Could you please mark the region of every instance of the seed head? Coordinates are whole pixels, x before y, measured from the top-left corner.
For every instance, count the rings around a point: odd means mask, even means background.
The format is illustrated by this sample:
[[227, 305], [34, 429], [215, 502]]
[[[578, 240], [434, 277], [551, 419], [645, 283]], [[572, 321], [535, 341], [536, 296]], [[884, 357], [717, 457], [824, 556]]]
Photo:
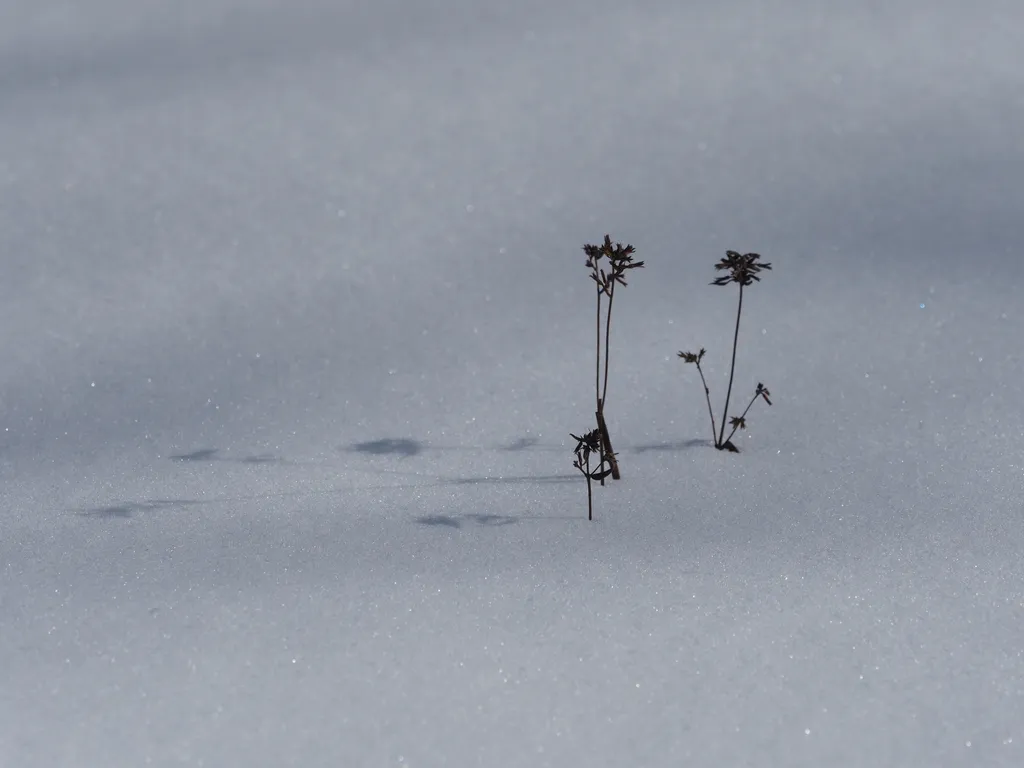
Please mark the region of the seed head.
[[678, 356], [683, 359], [685, 363], [692, 364], [699, 364], [705, 354], [706, 350], [702, 347], [698, 353], [687, 352], [679, 351]]
[[[591, 277], [598, 285], [600, 291], [609, 294], [614, 283], [627, 285], [624, 275], [627, 270], [644, 267], [644, 261], [633, 261], [635, 249], [631, 244], [612, 243], [609, 235], [605, 235], [603, 243], [599, 245], [585, 244], [583, 249], [587, 257], [586, 265], [591, 271]], [[608, 260], [611, 272], [606, 272], [599, 264], [604, 257]]]
[[760, 263], [761, 256], [756, 253], [739, 254], [735, 251], [727, 251], [725, 258], [715, 265], [716, 271], [728, 270], [729, 274], [716, 278], [711, 284], [722, 286], [734, 282], [744, 286], [749, 286], [754, 281], [761, 281], [758, 273], [762, 270], [772, 270], [771, 263]]

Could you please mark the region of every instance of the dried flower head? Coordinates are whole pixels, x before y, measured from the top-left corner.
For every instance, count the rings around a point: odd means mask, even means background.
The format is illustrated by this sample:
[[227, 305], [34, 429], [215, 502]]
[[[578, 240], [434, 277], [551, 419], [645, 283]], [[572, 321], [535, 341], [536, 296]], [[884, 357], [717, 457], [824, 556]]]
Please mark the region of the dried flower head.
[[699, 364], [707, 351], [702, 347], [698, 353], [687, 352], [679, 351], [678, 356], [683, 359], [685, 363], [694, 364]]
[[[629, 244], [624, 245], [617, 242], [613, 244], [609, 235], [605, 235], [603, 243], [599, 245], [585, 244], [583, 249], [587, 257], [586, 266], [592, 270], [591, 277], [598, 285], [600, 290], [606, 294], [610, 293], [613, 284], [618, 283], [622, 285], [627, 285], [624, 276], [627, 270], [644, 267], [644, 261], [634, 261], [635, 248]], [[610, 274], [600, 267], [600, 262], [603, 257], [607, 259], [611, 269]]]
[[599, 429], [595, 429], [580, 436], [570, 433], [570, 435], [573, 439], [577, 440], [577, 444], [573, 452], [581, 459], [585, 462], [589, 457], [593, 453], [599, 454], [601, 449], [601, 435]]
[[749, 286], [754, 281], [761, 281], [758, 273], [762, 270], [771, 270], [771, 263], [760, 263], [761, 256], [756, 253], [741, 254], [731, 250], [726, 252], [726, 257], [714, 266], [717, 271], [728, 270], [729, 274], [715, 279], [711, 284], [722, 286], [734, 282], [744, 286]]

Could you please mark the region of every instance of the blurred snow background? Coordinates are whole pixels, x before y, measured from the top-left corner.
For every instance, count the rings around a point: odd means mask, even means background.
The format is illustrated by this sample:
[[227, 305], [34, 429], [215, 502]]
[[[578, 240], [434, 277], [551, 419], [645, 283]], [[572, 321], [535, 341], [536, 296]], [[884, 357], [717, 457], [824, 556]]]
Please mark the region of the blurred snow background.
[[[0, 763], [7, 765], [562, 765], [1019, 766], [1024, 760], [1022, 311], [1024, 11], [1012, 1], [756, 2], [404, 0], [0, 1], [0, 420]], [[570, 432], [591, 426], [592, 293], [579, 247], [606, 234], [634, 244], [647, 264], [616, 302], [608, 417], [625, 478], [596, 494], [595, 524], [585, 523], [585, 488], [572, 474]], [[697, 373], [674, 353], [703, 346], [716, 410], [724, 395], [736, 292], [707, 286], [725, 249], [761, 252], [776, 268], [746, 296], [734, 402], [763, 380], [776, 405], [753, 408], [739, 457], [712, 450]]]

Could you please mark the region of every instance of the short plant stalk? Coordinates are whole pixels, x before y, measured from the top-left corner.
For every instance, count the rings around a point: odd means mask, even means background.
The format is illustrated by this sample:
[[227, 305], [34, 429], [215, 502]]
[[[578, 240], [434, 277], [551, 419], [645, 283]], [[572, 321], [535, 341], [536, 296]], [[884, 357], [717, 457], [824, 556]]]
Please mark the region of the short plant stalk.
[[593, 520], [592, 482], [590, 466], [589, 456], [586, 462], [586, 477], [587, 489], [588, 511], [588, 522]]
[[710, 396], [710, 391], [703, 373], [703, 372], [698, 359], [697, 364], [697, 368], [705, 391], [709, 415], [711, 421], [713, 442], [717, 445], [717, 431]]
[[602, 440], [599, 429], [595, 429], [578, 436], [571, 433], [571, 437], [577, 441], [576, 447], [574, 449], [575, 458], [573, 465], [586, 478], [587, 486], [588, 520], [593, 521], [593, 505], [592, 480], [602, 481], [611, 471], [603, 469], [592, 470], [591, 455], [596, 453], [601, 460], [602, 467], [605, 459], [602, 447]]
[[[600, 392], [601, 372], [601, 306], [602, 286], [598, 282], [597, 287], [596, 338], [595, 381], [596, 416], [599, 429], [603, 419], [602, 415], [603, 405]], [[604, 470], [603, 458], [602, 456], [600, 470]], [[588, 478], [588, 494], [589, 496], [590, 483]], [[600, 485], [604, 486], [604, 480], [602, 480]]]

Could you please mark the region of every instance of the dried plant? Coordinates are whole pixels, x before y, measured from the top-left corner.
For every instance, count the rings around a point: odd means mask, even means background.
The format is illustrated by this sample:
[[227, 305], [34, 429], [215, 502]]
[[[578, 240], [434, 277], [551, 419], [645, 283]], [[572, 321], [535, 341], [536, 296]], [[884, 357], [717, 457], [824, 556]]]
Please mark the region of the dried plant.
[[[734, 251], [727, 251], [726, 256], [715, 265], [715, 270], [728, 273], [713, 280], [711, 285], [724, 286], [735, 282], [739, 287], [739, 295], [729, 380], [720, 430], [716, 426], [710, 399], [710, 392], [700, 363], [706, 351], [702, 347], [698, 353], [686, 352], [679, 352], [679, 356], [684, 362], [696, 365], [705, 391], [712, 428], [714, 446], [720, 450], [739, 451], [731, 441], [737, 430], [746, 428], [745, 416], [755, 400], [760, 396], [770, 406], [770, 391], [758, 382], [754, 395], [746, 408], [740, 416], [729, 419], [728, 412], [734, 378], [739, 329], [743, 303], [743, 289], [761, 280], [760, 271], [773, 269], [770, 263], [760, 261], [761, 257], [758, 253], [740, 254]], [[733, 428], [727, 437], [725, 430], [727, 422]]]
[[[571, 437], [578, 442], [574, 450], [575, 458], [573, 465], [585, 476], [587, 484], [588, 520], [593, 520], [592, 489], [592, 481], [603, 481], [612, 470], [603, 468], [606, 459], [610, 458], [604, 453], [602, 436], [598, 428], [579, 436], [570, 433]], [[591, 457], [594, 453], [600, 458], [599, 469], [593, 470], [591, 466]]]
[[[596, 315], [596, 354], [595, 385], [596, 415], [599, 435], [602, 441], [601, 466], [603, 470], [605, 460], [609, 462], [613, 479], [620, 479], [619, 466], [613, 450], [604, 412], [608, 385], [610, 336], [612, 310], [616, 285], [626, 286], [625, 273], [630, 270], [643, 267], [645, 262], [632, 260], [636, 249], [631, 245], [613, 244], [609, 236], [605, 235], [603, 243], [599, 245], [585, 244], [583, 249], [587, 257], [586, 265], [591, 271], [590, 276], [596, 285], [597, 310]], [[604, 323], [603, 371], [603, 387], [602, 382], [602, 319]], [[602, 316], [602, 296], [608, 297], [606, 313]], [[603, 486], [605, 474], [600, 479]]]

